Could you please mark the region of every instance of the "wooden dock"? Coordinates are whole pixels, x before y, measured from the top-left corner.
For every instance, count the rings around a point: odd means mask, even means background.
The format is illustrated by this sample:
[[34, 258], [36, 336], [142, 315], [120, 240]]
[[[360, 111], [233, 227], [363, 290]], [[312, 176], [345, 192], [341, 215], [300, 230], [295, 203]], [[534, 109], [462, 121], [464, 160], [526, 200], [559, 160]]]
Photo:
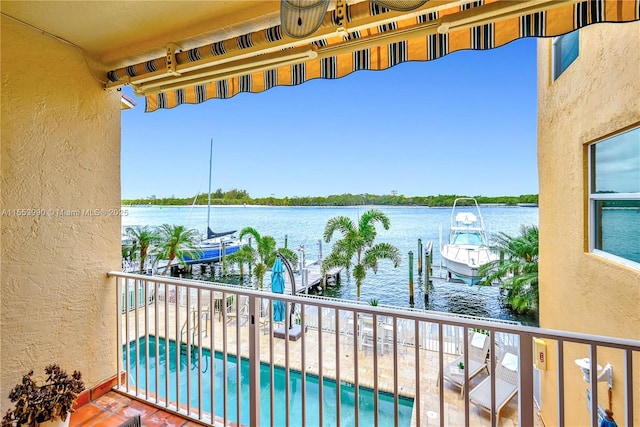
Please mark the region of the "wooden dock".
[[[323, 286], [323, 276], [321, 270], [321, 261], [316, 260], [305, 263], [304, 272], [304, 277], [299, 268], [294, 275], [296, 287], [296, 293], [306, 293], [310, 288]], [[343, 267], [337, 267], [329, 270], [326, 274], [326, 278], [327, 284], [332, 284], [340, 282], [340, 277]], [[178, 265], [178, 261], [174, 260], [170, 270], [173, 277], [178, 277], [180, 272], [191, 272], [192, 265], [186, 266], [184, 270]], [[147, 274], [155, 274], [160, 275], [168, 261], [161, 261], [154, 265], [153, 269], [147, 272]], [[285, 274], [285, 294], [291, 294], [291, 286], [289, 282], [289, 277]], [[265, 276], [265, 287], [270, 287], [270, 269]], [[138, 272], [137, 266], [126, 269], [123, 268], [124, 271]]]
[[[323, 276], [321, 270], [321, 263], [319, 261], [315, 261], [306, 264], [304, 270], [303, 268], [304, 276], [299, 270], [295, 274], [296, 293], [306, 293], [308, 289], [317, 286], [322, 286], [323, 280]], [[341, 266], [330, 270], [325, 275], [328, 283], [340, 282], [340, 275], [343, 269]], [[285, 294], [291, 294], [291, 285], [285, 280]]]

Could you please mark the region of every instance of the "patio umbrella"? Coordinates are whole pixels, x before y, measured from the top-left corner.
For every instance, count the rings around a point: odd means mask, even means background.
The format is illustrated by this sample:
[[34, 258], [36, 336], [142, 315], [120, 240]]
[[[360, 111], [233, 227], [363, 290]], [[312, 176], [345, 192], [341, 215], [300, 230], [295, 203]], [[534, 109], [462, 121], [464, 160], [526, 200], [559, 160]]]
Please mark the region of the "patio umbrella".
[[[271, 281], [271, 288], [272, 292], [283, 294], [285, 288], [284, 271], [284, 267], [280, 258], [277, 256], [275, 262], [272, 268]], [[280, 322], [284, 321], [285, 309], [285, 305], [284, 301], [275, 300], [274, 303], [274, 309], [273, 314], [275, 322]]]

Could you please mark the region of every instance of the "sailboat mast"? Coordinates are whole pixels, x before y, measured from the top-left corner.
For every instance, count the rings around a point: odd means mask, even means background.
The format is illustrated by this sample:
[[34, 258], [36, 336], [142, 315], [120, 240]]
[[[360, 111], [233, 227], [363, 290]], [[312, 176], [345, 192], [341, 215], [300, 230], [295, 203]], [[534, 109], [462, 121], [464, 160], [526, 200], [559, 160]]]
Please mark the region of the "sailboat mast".
[[210, 153], [209, 174], [208, 199], [207, 223], [207, 235], [208, 235], [210, 227], [210, 214], [211, 196], [211, 192], [212, 170], [212, 160], [213, 142], [213, 138], [211, 138], [210, 147]]

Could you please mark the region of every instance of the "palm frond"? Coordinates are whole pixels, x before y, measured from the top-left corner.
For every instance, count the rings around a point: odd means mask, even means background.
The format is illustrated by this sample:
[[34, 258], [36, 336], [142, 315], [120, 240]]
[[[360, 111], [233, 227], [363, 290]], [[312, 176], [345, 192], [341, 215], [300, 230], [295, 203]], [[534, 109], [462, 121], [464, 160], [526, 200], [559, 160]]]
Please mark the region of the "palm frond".
[[333, 236], [334, 232], [339, 231], [345, 237], [353, 230], [355, 230], [355, 225], [351, 219], [347, 217], [343, 216], [340, 216], [329, 219], [327, 223], [324, 230], [323, 237], [326, 243], [330, 242]]
[[360, 219], [360, 225], [367, 224], [374, 225], [378, 222], [381, 223], [384, 229], [388, 230], [390, 226], [390, 221], [387, 215], [381, 211], [376, 209], [370, 209], [364, 213]]
[[347, 267], [348, 264], [350, 268], [350, 259], [346, 258], [343, 252], [333, 251], [323, 259], [322, 264], [322, 268], [323, 274], [333, 268], [340, 267], [344, 267], [348, 271], [351, 269]]
[[324, 259], [322, 267], [324, 272], [333, 267], [345, 267], [348, 275], [351, 269], [356, 282], [358, 298], [360, 297], [360, 287], [366, 275], [366, 270], [371, 269], [376, 273], [378, 269], [378, 262], [382, 259], [390, 259], [396, 268], [400, 263], [401, 257], [398, 249], [387, 243], [374, 244], [377, 234], [375, 226], [378, 222], [387, 230], [390, 226], [390, 220], [383, 212], [375, 209], [369, 209], [359, 219], [357, 228], [352, 220], [343, 216], [334, 217], [327, 222], [324, 232], [324, 240], [329, 243], [335, 231], [341, 231], [342, 238], [335, 241], [331, 253]]
[[491, 247], [494, 251], [499, 252], [504, 255], [502, 260], [496, 260], [484, 265], [479, 269], [479, 273], [486, 276], [480, 284], [489, 284], [498, 280], [507, 291], [506, 300], [510, 307], [516, 312], [537, 311], [539, 301], [538, 288], [539, 231], [537, 226], [521, 225], [519, 236], [511, 236], [505, 233], [499, 233], [494, 237], [494, 241]]
[[224, 256], [224, 262], [230, 264], [230, 265], [248, 263], [252, 263], [256, 255], [251, 247], [247, 245], [243, 245], [239, 250], [228, 255]]
[[239, 234], [239, 238], [242, 239], [248, 235], [251, 235], [256, 241], [260, 240], [261, 236], [260, 235], [256, 229], [252, 227], [246, 227], [242, 229], [241, 230]]
[[[159, 230], [159, 242], [155, 251], [157, 255], [156, 262], [160, 259], [167, 259], [170, 261], [177, 258], [181, 264], [185, 264], [185, 255], [195, 259], [203, 254], [197, 245], [198, 234], [196, 229], [187, 229], [181, 225], [175, 225], [163, 224]], [[170, 265], [168, 263], [162, 274], [166, 274]]]
[[401, 256], [397, 247], [387, 243], [380, 243], [371, 247], [365, 252], [363, 265], [372, 269], [376, 274], [378, 269], [379, 261], [383, 259], [387, 259], [393, 263], [395, 268], [399, 267], [401, 260]]
[[[280, 248], [276, 251], [286, 258], [289, 261], [292, 266], [296, 266], [298, 264], [299, 260], [297, 253], [288, 248]], [[272, 265], [275, 261], [275, 255], [274, 253], [274, 258], [272, 262], [267, 265]]]

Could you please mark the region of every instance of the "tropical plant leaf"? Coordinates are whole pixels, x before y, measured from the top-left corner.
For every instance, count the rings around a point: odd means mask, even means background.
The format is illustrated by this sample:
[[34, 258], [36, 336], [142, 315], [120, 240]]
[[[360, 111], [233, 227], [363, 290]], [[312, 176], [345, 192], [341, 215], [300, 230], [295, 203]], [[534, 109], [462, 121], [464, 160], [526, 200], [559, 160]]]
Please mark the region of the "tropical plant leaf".
[[390, 226], [390, 220], [383, 212], [375, 209], [370, 209], [363, 213], [358, 220], [357, 225], [350, 218], [343, 216], [331, 218], [326, 224], [323, 236], [328, 244], [331, 240], [335, 232], [340, 232], [343, 236], [334, 242], [331, 253], [324, 259], [322, 267], [323, 273], [334, 267], [345, 267], [348, 276], [351, 270], [356, 281], [358, 300], [360, 297], [360, 288], [366, 276], [367, 268], [377, 273], [379, 261], [383, 259], [391, 260], [396, 268], [400, 264], [401, 259], [399, 250], [395, 247], [386, 243], [375, 244], [377, 233], [375, 225], [379, 223], [387, 230]]
[[480, 284], [488, 285], [496, 281], [500, 282], [503, 288], [507, 290], [506, 300], [511, 309], [520, 313], [538, 311], [539, 298], [538, 289], [538, 269], [539, 231], [537, 226], [533, 225], [529, 226], [523, 225], [520, 229], [520, 236], [513, 236], [503, 233], [499, 233], [494, 237], [494, 241], [491, 247], [493, 251], [502, 254], [501, 260], [496, 260], [484, 265], [479, 269], [479, 273], [486, 276]]
[[168, 263], [164, 269], [162, 275], [166, 274], [173, 260], [177, 258], [181, 265], [185, 265], [185, 256], [192, 258], [197, 258], [201, 256], [202, 252], [197, 245], [198, 237], [197, 229], [187, 229], [181, 225], [175, 225], [163, 224], [159, 230], [159, 242], [156, 249], [156, 261], [163, 259], [168, 260]]

